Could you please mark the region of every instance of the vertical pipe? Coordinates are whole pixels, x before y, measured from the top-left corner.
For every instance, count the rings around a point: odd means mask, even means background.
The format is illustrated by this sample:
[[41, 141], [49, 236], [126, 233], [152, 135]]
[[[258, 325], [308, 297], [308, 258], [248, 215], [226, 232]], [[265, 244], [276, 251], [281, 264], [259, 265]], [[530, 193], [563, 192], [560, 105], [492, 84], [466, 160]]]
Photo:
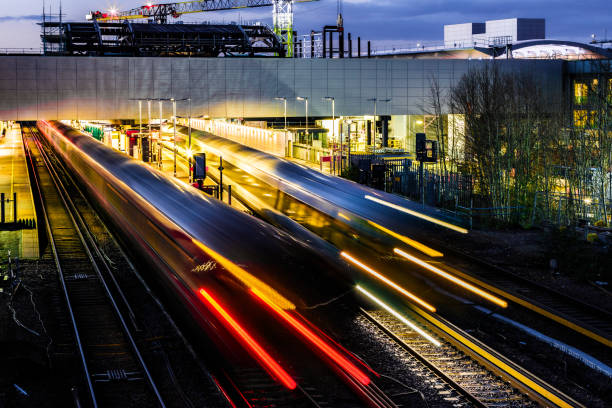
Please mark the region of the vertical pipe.
[[326, 47], [327, 43], [326, 32], [325, 27], [322, 32], [322, 58], [326, 58], [327, 57], [326, 52], [327, 54]]
[[357, 43], [357, 57], [360, 58], [361, 58], [361, 40], [360, 36], [358, 36]]
[[329, 58], [333, 58], [333, 32], [331, 31], [329, 31]]
[[13, 220], [15, 224], [17, 221], [17, 193], [15, 192], [13, 192]]
[[348, 33], [348, 57], [351, 58], [353, 57], [352, 46], [352, 40], [351, 33]]
[[344, 31], [342, 27], [340, 27], [339, 30], [339, 58], [344, 58], [344, 50], [345, 46], [344, 41]]
[[5, 193], [0, 193], [0, 223], [5, 223]]
[[232, 184], [228, 185], [228, 203], [231, 207], [232, 193], [232, 185], [230, 185]]
[[372, 41], [368, 40], [367, 45], [367, 57], [370, 58], [371, 58], [371, 42]]

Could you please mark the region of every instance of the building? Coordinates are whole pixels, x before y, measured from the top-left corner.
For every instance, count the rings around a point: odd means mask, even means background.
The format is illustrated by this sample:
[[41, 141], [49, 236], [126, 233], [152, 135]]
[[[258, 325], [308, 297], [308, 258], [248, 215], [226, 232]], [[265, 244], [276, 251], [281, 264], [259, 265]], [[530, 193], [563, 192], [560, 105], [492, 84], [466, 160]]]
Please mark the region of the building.
[[481, 23], [476, 22], [459, 24], [447, 25], [444, 26], [444, 46], [447, 48], [456, 48], [497, 46], [516, 43], [520, 41], [545, 39], [545, 19], [537, 18], [508, 18], [510, 19], [492, 20]]

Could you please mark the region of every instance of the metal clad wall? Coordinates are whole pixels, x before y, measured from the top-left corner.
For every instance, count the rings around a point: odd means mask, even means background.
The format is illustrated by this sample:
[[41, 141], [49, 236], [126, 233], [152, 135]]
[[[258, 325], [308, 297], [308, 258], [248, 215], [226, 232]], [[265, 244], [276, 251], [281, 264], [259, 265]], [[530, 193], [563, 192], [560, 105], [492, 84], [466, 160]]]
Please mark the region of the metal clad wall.
[[[392, 100], [378, 103], [378, 113], [395, 115], [420, 114], [430, 110], [428, 101], [431, 79], [436, 77], [445, 93], [467, 70], [493, 62], [462, 60], [351, 59], [271, 59], [173, 58], [74, 57], [3, 56], [0, 60], [0, 120], [73, 119], [132, 119], [138, 116], [138, 103], [130, 99], [163, 98], [192, 98], [193, 116], [206, 115], [213, 117], [242, 117], [283, 116], [283, 103], [273, 99], [277, 96], [287, 97], [288, 116], [304, 116], [304, 103], [296, 100], [297, 95], [309, 97], [309, 116], [327, 116], [331, 114], [330, 102], [321, 100], [326, 96], [335, 96], [337, 116], [373, 114], [372, 98]], [[561, 98], [563, 77], [563, 62], [546, 60], [496, 60], [504, 69], [535, 75], [553, 97]], [[188, 115], [187, 101], [178, 104], [178, 115]], [[171, 115], [170, 103], [164, 103], [164, 118]], [[158, 117], [158, 104], [152, 103], [153, 116]], [[143, 107], [143, 117], [147, 116], [145, 103]]]

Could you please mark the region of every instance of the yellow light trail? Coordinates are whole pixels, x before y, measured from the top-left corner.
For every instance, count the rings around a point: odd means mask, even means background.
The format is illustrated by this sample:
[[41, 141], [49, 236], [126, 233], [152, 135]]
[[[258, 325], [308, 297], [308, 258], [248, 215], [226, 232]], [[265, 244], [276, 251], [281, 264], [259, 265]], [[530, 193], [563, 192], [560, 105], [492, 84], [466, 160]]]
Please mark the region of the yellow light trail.
[[426, 302], [398, 285], [374, 270], [368, 266], [359, 261], [347, 253], [343, 251], [340, 255], [343, 257], [388, 285], [405, 296], [417, 303], [431, 312], [436, 312], [435, 307]]
[[251, 287], [256, 288], [263, 293], [269, 298], [273, 299], [275, 303], [284, 309], [288, 309], [292, 310], [296, 308], [294, 304], [287, 299], [270, 286], [248, 272], [220, 254], [197, 240], [192, 238], [193, 243], [216, 261], [224, 268], [249, 288]]
[[401, 235], [378, 224], [372, 221], [366, 221], [371, 225], [401, 241], [407, 244], [431, 257], [442, 257], [443, 255], [442, 253], [431, 248], [417, 241], [411, 239], [405, 236]]
[[404, 317], [383, 302], [368, 291], [359, 285], [356, 285], [356, 289], [365, 295], [375, 303], [391, 314], [403, 323], [419, 334], [437, 347], [441, 346], [441, 343]]
[[348, 221], [351, 221], [351, 219], [346, 215], [344, 213], [338, 212], [337, 215], [342, 218]]
[[377, 198], [369, 195], [365, 195], [364, 198], [375, 202], [380, 204], [414, 216], [422, 219], [439, 225], [458, 232], [466, 234], [469, 233], [467, 229], [460, 227], [438, 219], [429, 216], [400, 206]]
[[399, 255], [413, 262], [462, 287], [486, 299], [495, 304], [504, 308], [508, 306], [507, 302], [464, 281], [442, 270], [431, 265], [420, 259], [408, 254], [400, 249], [396, 248], [395, 247], [394, 252]]

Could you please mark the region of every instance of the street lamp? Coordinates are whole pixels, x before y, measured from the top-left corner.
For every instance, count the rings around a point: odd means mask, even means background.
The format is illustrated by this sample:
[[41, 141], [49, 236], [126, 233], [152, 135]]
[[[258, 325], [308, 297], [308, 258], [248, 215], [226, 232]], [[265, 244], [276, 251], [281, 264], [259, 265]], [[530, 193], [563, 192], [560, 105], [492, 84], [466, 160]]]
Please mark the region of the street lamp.
[[[336, 135], [335, 114], [335, 98], [330, 96], [327, 96], [321, 99], [331, 101], [332, 109], [332, 140], [336, 141]], [[340, 141], [339, 139], [340, 148], [340, 152], [343, 152], [342, 151], [342, 147], [341, 134], [340, 137]], [[330, 163], [330, 169], [331, 167], [331, 161]], [[331, 173], [331, 168], [330, 171]]]
[[308, 120], [308, 97], [303, 97], [299, 96], [295, 99], [306, 102], [305, 103], [305, 107], [306, 123], [306, 133], [307, 141], [309, 141], [309, 137]]
[[192, 107], [191, 98], [188, 98], [189, 104], [188, 130], [188, 157], [189, 163], [188, 161], [189, 173], [189, 183], [193, 182], [192, 181], [192, 159], [191, 142], [192, 130], [191, 125]]
[[171, 100], [173, 107], [173, 161], [174, 159], [173, 168], [173, 173], [175, 178], [176, 178], [177, 168], [177, 148], [176, 141], [177, 143], [176, 136], [176, 99], [174, 98], [169, 99]]
[[[159, 154], [160, 158], [159, 159], [158, 168], [162, 169], [163, 171], [163, 154], [162, 141], [163, 141], [162, 137], [162, 133], [163, 111], [163, 99], [158, 99], [159, 109], [159, 123], [158, 146]], [[150, 134], [151, 139], [152, 138], [152, 134]]]
[[[152, 133], [151, 114], [151, 100], [149, 99], [147, 99], [148, 115], [148, 126], [149, 136], [148, 134], [149, 139], [152, 139]], [[142, 135], [140, 135], [140, 138], [142, 138]], [[158, 159], [161, 161], [161, 158]]]
[[285, 145], [286, 151], [285, 155], [289, 157], [289, 152], [287, 134], [287, 98], [283, 97], [275, 97], [274, 99], [279, 101], [283, 101], [284, 107], [284, 129]]

